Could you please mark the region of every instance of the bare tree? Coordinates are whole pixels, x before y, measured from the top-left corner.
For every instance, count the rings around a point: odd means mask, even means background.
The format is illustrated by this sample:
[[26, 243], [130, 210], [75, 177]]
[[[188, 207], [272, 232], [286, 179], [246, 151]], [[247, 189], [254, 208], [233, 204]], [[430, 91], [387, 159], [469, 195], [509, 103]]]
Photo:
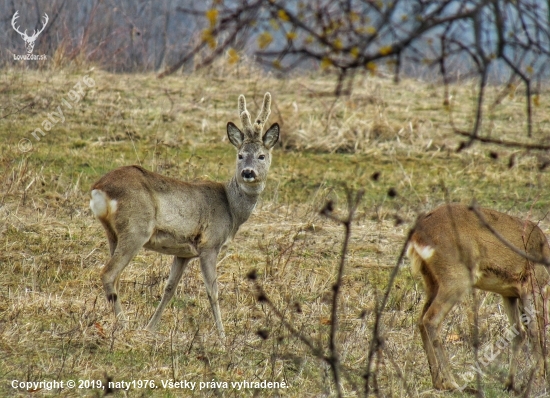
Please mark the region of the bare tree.
[[[476, 141], [500, 143], [501, 141], [480, 136], [486, 87], [491, 81], [506, 83], [510, 86], [524, 85], [526, 102], [527, 136], [532, 137], [532, 108], [539, 100], [538, 93], [542, 80], [548, 77], [547, 63], [550, 53], [549, 3], [535, 0], [476, 0], [465, 2], [453, 0], [434, 1], [416, 0], [320, 0], [316, 1], [242, 0], [224, 2], [213, 0], [208, 10], [179, 8], [180, 12], [195, 17], [204, 17], [202, 40], [183, 55], [181, 59], [161, 73], [161, 77], [173, 73], [199, 52], [210, 51], [203, 59], [201, 66], [207, 65], [227, 51], [238, 52], [246, 41], [246, 50], [260, 63], [283, 72], [300, 67], [318, 66], [335, 70], [338, 76], [335, 94], [350, 92], [355, 73], [366, 69], [372, 72], [390, 70], [397, 81], [401, 74], [437, 73], [446, 85], [461, 78], [477, 78], [479, 86], [475, 121], [470, 131], [455, 129], [456, 133], [467, 138], [460, 146], [459, 151]], [[512, 142], [513, 146], [528, 146], [528, 149], [550, 149], [547, 145]]]
[[[200, 22], [176, 9], [191, 2], [166, 0], [155, 2], [144, 0], [133, 1], [127, 0], [83, 0], [77, 3], [60, 0], [48, 2], [38, 2], [34, 0], [22, 0], [15, 2], [8, 0], [0, 0], [0, 18], [5, 24], [7, 34], [0, 37], [0, 66], [9, 65], [18, 65], [13, 56], [22, 54], [25, 43], [15, 29], [10, 28], [11, 21], [17, 11], [17, 26], [28, 32], [39, 31], [42, 27], [44, 14], [49, 15], [49, 22], [36, 41], [35, 54], [46, 54], [48, 61], [63, 65], [75, 62], [97, 64], [110, 71], [123, 72], [148, 71], [157, 69], [165, 62], [171, 65], [181, 57], [183, 51], [189, 50], [184, 43], [191, 43], [201, 30]], [[35, 63], [26, 63], [26, 66], [35, 67]]]
[[[233, 62], [243, 55], [250, 56], [262, 65], [284, 73], [296, 68], [320, 68], [335, 71], [337, 75], [336, 94], [350, 93], [355, 75], [360, 71], [392, 73], [396, 80], [403, 75], [438, 76], [445, 85], [464, 78], [475, 78], [479, 86], [476, 111], [472, 127], [465, 131], [453, 125], [454, 132], [464, 140], [457, 149], [462, 150], [476, 141], [537, 150], [549, 150], [549, 146], [534, 139], [533, 107], [538, 105], [541, 86], [549, 74], [547, 66], [550, 53], [549, 1], [532, 0], [474, 0], [470, 1], [444, 0], [437, 1], [415, 0], [242, 0], [199, 2], [166, 0], [161, 2], [118, 0], [84, 0], [76, 4], [61, 0], [57, 0], [42, 6], [31, 0], [22, 0], [17, 3], [22, 26], [40, 30], [42, 14], [48, 13], [50, 21], [36, 44], [38, 52], [47, 54], [57, 62], [91, 62], [112, 71], [148, 71], [166, 67], [159, 77], [173, 73], [194, 60], [195, 67], [206, 66], [228, 53]], [[485, 89], [492, 82], [504, 83], [512, 90], [523, 87], [525, 95], [526, 138], [504, 141], [481, 133], [485, 106], [488, 101]], [[9, 29], [10, 33], [0, 39], [0, 65], [14, 64], [12, 55], [20, 54], [24, 43], [14, 29]], [[13, 1], [0, 0], [0, 14], [8, 26], [16, 10]], [[447, 93], [444, 106], [450, 105]]]

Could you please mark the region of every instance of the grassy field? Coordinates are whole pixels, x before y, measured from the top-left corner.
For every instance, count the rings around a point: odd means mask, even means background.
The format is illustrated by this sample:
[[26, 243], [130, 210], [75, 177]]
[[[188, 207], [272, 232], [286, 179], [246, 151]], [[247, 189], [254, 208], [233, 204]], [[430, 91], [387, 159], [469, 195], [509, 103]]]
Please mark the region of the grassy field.
[[[444, 89], [439, 85], [404, 79], [398, 86], [383, 77], [363, 76], [355, 78], [353, 95], [336, 99], [329, 95], [334, 83], [330, 76], [291, 76], [280, 80], [244, 67], [157, 79], [152, 75], [113, 75], [98, 70], [0, 71], [0, 396], [29, 395], [22, 389], [11, 388], [12, 381], [76, 380], [121, 381], [155, 380], [157, 389], [132, 387], [129, 391], [115, 390], [114, 396], [271, 396], [316, 397], [335, 394], [329, 368], [283, 326], [272, 311], [255, 300], [255, 289], [245, 275], [254, 268], [269, 298], [295, 327], [326, 351], [329, 329], [330, 303], [343, 237], [343, 227], [318, 214], [326, 200], [334, 200], [339, 215], [346, 212], [346, 188], [366, 190], [353, 224], [340, 304], [338, 342], [345, 374], [344, 390], [347, 397], [362, 387], [375, 307], [384, 291], [408, 231], [418, 214], [448, 200], [468, 203], [474, 198], [482, 205], [536, 221], [549, 234], [550, 179], [543, 154], [477, 145], [457, 154], [459, 139], [452, 131], [451, 122], [463, 130], [472, 127], [475, 106], [476, 85], [465, 82], [450, 87], [450, 106], [444, 106]], [[220, 254], [218, 267], [222, 314], [227, 336], [225, 343], [219, 341], [197, 263], [189, 268], [155, 335], [142, 330], [160, 300], [172, 259], [143, 249], [123, 273], [120, 296], [131, 323], [126, 329], [116, 323], [104, 297], [98, 271], [108, 258], [107, 238], [88, 208], [90, 185], [104, 173], [121, 165], [134, 164], [185, 180], [226, 180], [234, 170], [235, 152], [225, 136], [226, 122], [238, 122], [237, 95], [245, 93], [251, 113], [256, 113], [266, 90], [274, 96], [271, 120], [282, 125], [282, 144], [274, 149], [268, 185], [257, 208], [226, 251]], [[412, 278], [407, 261], [396, 280], [383, 320], [384, 358], [375, 366], [380, 396], [461, 396], [434, 391], [416, 323], [423, 300], [421, 282]], [[490, 87], [487, 94], [490, 100], [502, 97], [497, 106], [487, 106], [484, 133], [495, 138], [525, 139], [524, 98], [519, 90]], [[474, 315], [470, 298], [448, 315], [443, 332], [456, 379], [465, 383], [474, 363], [471, 341]], [[508, 326], [499, 296], [479, 292], [479, 329], [482, 345], [496, 342]], [[487, 397], [501, 396], [508, 360], [508, 349], [483, 372], [482, 383]], [[534, 116], [534, 138], [540, 140], [548, 134], [549, 92], [542, 92]], [[42, 389], [32, 396], [103, 396], [101, 389]], [[286, 389], [232, 389], [230, 382], [263, 382], [286, 382]], [[526, 385], [533, 362], [527, 347], [518, 367], [518, 384]], [[197, 383], [194, 391], [162, 387], [163, 379]], [[199, 382], [227, 382], [229, 387], [199, 390]], [[538, 378], [532, 390], [542, 395], [546, 384]], [[45, 132], [38, 142], [32, 134], [39, 127]], [[49, 119], [52, 126], [47, 132], [42, 125]], [[64, 118], [54, 116], [60, 106]]]

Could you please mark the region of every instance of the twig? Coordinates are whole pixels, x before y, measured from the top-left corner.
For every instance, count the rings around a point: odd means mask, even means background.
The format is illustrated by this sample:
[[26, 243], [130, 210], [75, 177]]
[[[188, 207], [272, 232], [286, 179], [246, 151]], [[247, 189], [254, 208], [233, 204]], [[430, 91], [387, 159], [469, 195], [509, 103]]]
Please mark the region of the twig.
[[35, 102], [33, 100], [26, 105], [20, 108], [13, 112], [7, 114], [0, 117], [0, 119], [4, 119], [10, 116], [18, 113], [29, 107], [30, 107], [34, 106]]
[[382, 340], [380, 337], [380, 327], [382, 314], [387, 303], [392, 288], [406, 252], [407, 246], [411, 237], [415, 230], [414, 226], [409, 232], [401, 250], [401, 251], [395, 266], [390, 276], [386, 290], [381, 302], [377, 309], [375, 316], [375, 320], [372, 332], [372, 337], [369, 349], [367, 363], [367, 369], [364, 376], [365, 380], [365, 396], [368, 397], [370, 392], [370, 381], [373, 376], [372, 370], [373, 362], [375, 354], [382, 345]]
[[519, 255], [529, 261], [536, 263], [542, 264], [546, 266], [550, 266], [550, 260], [543, 258], [537, 258], [530, 255], [526, 252], [518, 248], [510, 242], [505, 238], [488, 223], [483, 215], [479, 210], [478, 204], [474, 202], [469, 206], [469, 210], [473, 211], [478, 218], [481, 224], [486, 228], [498, 239], [506, 246], [515, 253]]
[[358, 206], [364, 194], [364, 190], [359, 190], [354, 194], [351, 190], [347, 190], [348, 206], [348, 212], [346, 217], [342, 219], [333, 214], [334, 207], [332, 201], [328, 201], [320, 212], [324, 216], [343, 225], [345, 229], [345, 233], [341, 251], [340, 260], [335, 283], [332, 287], [333, 293], [332, 298], [329, 343], [329, 355], [325, 355], [322, 348], [318, 347], [308, 338], [301, 333], [289, 322], [285, 318], [278, 308], [272, 303], [257, 280], [257, 275], [255, 270], [249, 271], [247, 278], [253, 281], [257, 292], [257, 300], [267, 305], [290, 333], [308, 347], [313, 355], [329, 365], [333, 376], [336, 389], [336, 393], [339, 398], [343, 396], [341, 381], [342, 374], [347, 379], [354, 390], [358, 392], [354, 382], [348, 377], [346, 372], [342, 373], [343, 368], [340, 363], [339, 352], [336, 342], [336, 338], [338, 329], [338, 303], [339, 299], [351, 232], [351, 225]]
[[332, 214], [332, 203], [328, 202], [320, 213], [328, 218], [338, 222], [344, 226], [345, 232], [340, 259], [336, 282], [333, 286], [333, 293], [331, 309], [331, 322], [329, 342], [330, 358], [330, 364], [337, 390], [338, 397], [342, 396], [340, 381], [339, 360], [338, 350], [336, 344], [336, 336], [338, 328], [338, 301], [341, 288], [343, 275], [351, 232], [351, 226], [354, 215], [358, 205], [364, 193], [363, 189], [359, 191], [354, 196], [352, 192], [348, 190], [347, 194], [348, 200], [348, 216], [344, 219], [339, 219]]
[[528, 150], [537, 150], [546, 151], [550, 150], [550, 145], [538, 144], [534, 144], [524, 143], [499, 139], [494, 139], [486, 137], [482, 137], [478, 135], [472, 135], [472, 133], [456, 129], [455, 128], [454, 132], [459, 135], [470, 138], [470, 140], [473, 140], [488, 144], [495, 144], [504, 147], [518, 148], [522, 148]]

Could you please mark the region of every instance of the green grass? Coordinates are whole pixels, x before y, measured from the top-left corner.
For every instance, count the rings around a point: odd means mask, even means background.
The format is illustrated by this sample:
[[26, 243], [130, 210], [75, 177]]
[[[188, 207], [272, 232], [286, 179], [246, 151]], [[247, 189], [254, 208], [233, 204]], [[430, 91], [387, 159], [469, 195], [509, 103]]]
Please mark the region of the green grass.
[[[541, 222], [542, 231], [550, 232], [546, 216], [550, 199], [548, 171], [538, 169], [542, 160], [537, 154], [478, 145], [456, 154], [459, 139], [451, 132], [449, 112], [443, 108], [442, 87], [406, 80], [398, 86], [378, 77], [361, 76], [351, 97], [337, 99], [316, 94], [333, 86], [328, 77], [310, 76], [277, 80], [257, 73], [177, 75], [160, 81], [151, 75], [115, 75], [97, 71], [5, 71], [1, 71], [0, 121], [0, 318], [0, 395], [26, 394], [9, 386], [11, 380], [33, 381], [77, 379], [127, 381], [142, 379], [164, 380], [221, 381], [286, 381], [291, 388], [275, 390], [226, 390], [193, 392], [198, 396], [317, 396], [334, 394], [330, 370], [280, 324], [273, 312], [256, 301], [254, 287], [244, 276], [254, 267], [269, 298], [301, 332], [320, 346], [327, 347], [330, 298], [343, 238], [343, 228], [317, 214], [327, 199], [335, 200], [338, 214], [345, 213], [346, 188], [366, 190], [352, 230], [340, 307], [339, 347], [350, 380], [362, 387], [375, 306], [384, 291], [407, 232], [418, 214], [448, 200], [468, 203], [474, 198], [482, 205]], [[127, 330], [116, 323], [104, 297], [98, 270], [109, 257], [104, 231], [88, 209], [90, 185], [104, 173], [121, 165], [141, 163], [146, 168], [185, 180], [228, 178], [234, 170], [235, 152], [224, 134], [227, 121], [238, 122], [237, 95], [244, 93], [254, 114], [266, 89], [275, 98], [271, 121], [282, 125], [282, 146], [275, 147], [268, 185], [255, 212], [226, 251], [220, 255], [219, 276], [222, 314], [228, 338], [224, 347], [219, 343], [198, 267], [190, 266], [155, 335], [142, 330], [160, 300], [171, 259], [143, 249], [123, 273], [121, 297], [131, 323]], [[459, 396], [434, 392], [415, 322], [423, 302], [421, 285], [405, 267], [399, 274], [383, 319], [384, 362], [377, 366], [378, 383], [385, 396], [407, 396], [398, 372], [404, 373], [408, 389], [416, 394]], [[472, 305], [468, 300], [448, 316], [442, 333], [457, 379], [473, 365], [471, 341]], [[509, 97], [491, 113], [484, 133], [509, 139], [524, 139], [523, 98]], [[88, 73], [97, 83], [39, 142], [30, 135]], [[484, 305], [479, 309], [481, 342], [497, 341], [507, 324], [498, 298], [479, 292]], [[461, 129], [471, 126], [475, 106], [471, 84], [452, 86], [452, 119]], [[507, 351], [486, 371], [483, 380], [486, 396], [499, 396], [507, 365]], [[182, 390], [159, 389], [130, 390], [130, 396], [181, 396]], [[71, 390], [38, 392], [45, 396], [100, 396], [98, 390]], [[532, 360], [525, 354], [517, 378], [525, 385]], [[542, 101], [534, 116], [542, 128], [549, 106]], [[22, 154], [17, 143], [29, 138], [33, 150]], [[349, 381], [344, 381], [346, 395], [354, 395]], [[269, 331], [265, 341], [256, 334], [258, 330]], [[496, 160], [489, 156], [490, 150], [499, 153]], [[489, 99], [498, 90], [489, 88]], [[535, 388], [545, 388], [539, 379]]]

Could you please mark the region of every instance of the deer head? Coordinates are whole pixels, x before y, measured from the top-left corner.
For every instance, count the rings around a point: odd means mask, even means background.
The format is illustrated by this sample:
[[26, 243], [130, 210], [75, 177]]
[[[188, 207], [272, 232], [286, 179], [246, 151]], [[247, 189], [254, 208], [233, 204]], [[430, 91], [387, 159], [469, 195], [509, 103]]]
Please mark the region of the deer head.
[[239, 184], [244, 191], [250, 194], [259, 194], [264, 188], [268, 171], [271, 163], [271, 150], [279, 139], [279, 125], [275, 123], [262, 135], [263, 130], [270, 113], [271, 97], [270, 93], [265, 93], [262, 109], [253, 124], [249, 113], [246, 108], [245, 96], [240, 95], [238, 101], [238, 106], [239, 114], [243, 127], [242, 132], [237, 126], [230, 121], [227, 125], [227, 131], [229, 140], [238, 149], [237, 160], [237, 166], [236, 177]]
[[31, 36], [26, 35], [26, 30], [23, 32], [20, 31], [18, 26], [16, 26], [16, 19], [19, 18], [18, 11], [16, 11], [12, 19], [12, 26], [17, 33], [19, 33], [25, 42], [26, 50], [28, 54], [32, 54], [34, 48], [34, 44], [37, 38], [42, 32], [45, 28], [49, 20], [48, 14], [44, 13], [44, 20], [42, 28], [37, 32], [35, 29]]

